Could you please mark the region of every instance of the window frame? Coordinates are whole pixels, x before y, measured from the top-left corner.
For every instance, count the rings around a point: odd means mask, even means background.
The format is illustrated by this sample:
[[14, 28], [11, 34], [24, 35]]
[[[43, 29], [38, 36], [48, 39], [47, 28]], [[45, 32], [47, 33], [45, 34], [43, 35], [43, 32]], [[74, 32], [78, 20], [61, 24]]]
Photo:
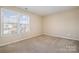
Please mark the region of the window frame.
[[[1, 27], [1, 31], [0, 29], [1, 32], [0, 35], [2, 36], [0, 37], [5, 36], [13, 36], [18, 35], [22, 35], [26, 33], [30, 32], [30, 16], [20, 12], [10, 9], [5, 8], [1, 8], [0, 12], [1, 10], [1, 17], [0, 15], [1, 19], [0, 22], [1, 20], [1, 25], [0, 23]], [[27, 32], [25, 28], [25, 32], [21, 32], [13, 34], [8, 35], [10, 34], [5, 35], [7, 34], [3, 34], [4, 28], [4, 24], [3, 19], [4, 21], [3, 17], [3, 15], [4, 17], [3, 12], [6, 10], [10, 11], [18, 15], [17, 18], [18, 22], [17, 23], [17, 30], [19, 26], [19, 17], [22, 15], [27, 16], [29, 23], [28, 27], [29, 29]]]

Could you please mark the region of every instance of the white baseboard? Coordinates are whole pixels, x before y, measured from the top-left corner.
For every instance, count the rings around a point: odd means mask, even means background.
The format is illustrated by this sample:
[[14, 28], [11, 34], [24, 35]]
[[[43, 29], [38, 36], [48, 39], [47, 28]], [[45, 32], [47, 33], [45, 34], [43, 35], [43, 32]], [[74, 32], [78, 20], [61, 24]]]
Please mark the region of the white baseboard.
[[36, 34], [38, 35], [34, 35], [27, 37], [29, 38], [24, 38], [19, 40], [7, 42], [7, 43], [0, 44], [0, 46], [4, 46], [7, 45], [18, 42], [24, 40], [32, 38], [38, 36], [42, 35], [40, 34]]
[[47, 33], [42, 33], [45, 35], [51, 36], [54, 37], [65, 38], [66, 39], [75, 40], [79, 41], [79, 39], [75, 39], [74, 37], [74, 39], [72, 38], [61, 36], [52, 35]]

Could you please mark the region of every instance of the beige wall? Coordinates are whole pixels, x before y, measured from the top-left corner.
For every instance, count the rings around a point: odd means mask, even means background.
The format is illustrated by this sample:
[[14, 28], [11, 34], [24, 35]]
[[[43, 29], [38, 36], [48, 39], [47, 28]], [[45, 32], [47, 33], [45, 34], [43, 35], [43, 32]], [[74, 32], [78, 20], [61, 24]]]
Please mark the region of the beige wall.
[[43, 34], [47, 34], [48, 35], [60, 37], [72, 39], [77, 40], [79, 40], [79, 9], [73, 9], [75, 10], [65, 11], [58, 13], [56, 13], [56, 14], [43, 17]]
[[30, 32], [25, 33], [20, 35], [9, 36], [5, 36], [0, 38], [0, 45], [4, 45], [7, 44], [18, 41], [29, 38], [36, 36], [41, 35], [42, 31], [42, 27], [41, 29], [42, 23], [42, 17], [31, 13], [27, 11], [25, 11], [22, 9], [21, 9], [14, 7], [3, 7], [6, 8], [11, 9], [18, 12], [25, 14], [30, 16]]

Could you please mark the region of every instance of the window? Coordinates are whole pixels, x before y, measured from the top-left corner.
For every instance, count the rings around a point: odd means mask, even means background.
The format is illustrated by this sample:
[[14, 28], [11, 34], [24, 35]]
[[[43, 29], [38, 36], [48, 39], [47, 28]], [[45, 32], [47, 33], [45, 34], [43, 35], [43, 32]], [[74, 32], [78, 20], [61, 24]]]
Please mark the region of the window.
[[23, 14], [16, 12], [15, 12], [11, 10], [2, 8], [1, 11], [1, 26], [2, 24], [1, 29], [1, 35], [4, 35], [11, 34], [9, 35], [13, 34], [17, 34], [24, 33], [29, 31], [29, 16], [27, 16]]

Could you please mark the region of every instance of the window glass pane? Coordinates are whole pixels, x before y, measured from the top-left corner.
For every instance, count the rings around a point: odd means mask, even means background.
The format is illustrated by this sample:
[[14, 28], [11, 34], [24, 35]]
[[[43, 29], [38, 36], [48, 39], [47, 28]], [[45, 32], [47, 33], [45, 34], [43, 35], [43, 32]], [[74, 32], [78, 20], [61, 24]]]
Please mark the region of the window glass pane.
[[20, 24], [28, 24], [28, 16], [21, 15], [19, 19]]
[[6, 10], [6, 8], [3, 12], [3, 24], [4, 22], [3, 27], [3, 34], [11, 34], [16, 32], [17, 28], [17, 20], [18, 22], [17, 18], [17, 14], [9, 10]]
[[7, 23], [17, 23], [16, 17], [17, 19], [17, 14], [9, 10], [4, 10], [3, 14], [4, 16], [4, 22]]
[[27, 28], [28, 30], [28, 23], [29, 25], [28, 20], [29, 22], [28, 17], [28, 16], [21, 15], [19, 19], [19, 23], [20, 23], [19, 27], [19, 31], [22, 32], [26, 32]]

